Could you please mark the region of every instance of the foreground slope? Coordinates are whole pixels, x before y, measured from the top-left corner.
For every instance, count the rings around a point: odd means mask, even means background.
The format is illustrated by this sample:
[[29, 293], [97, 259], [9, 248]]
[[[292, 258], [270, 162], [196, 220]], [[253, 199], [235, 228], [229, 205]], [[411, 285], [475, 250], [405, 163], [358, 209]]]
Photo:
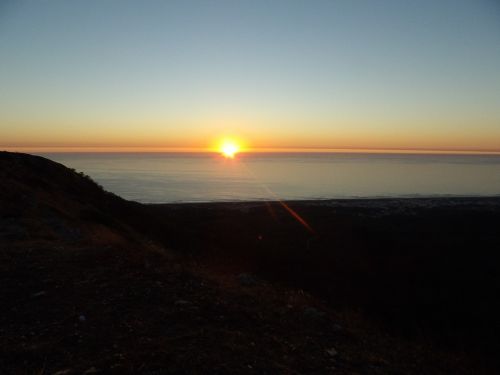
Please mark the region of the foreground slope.
[[[304, 272], [296, 272], [298, 285], [292, 286], [283, 275], [291, 276], [299, 258], [288, 250], [296, 250], [290, 243], [280, 240], [282, 235], [297, 243], [295, 223], [287, 218], [269, 223], [254, 211], [255, 204], [220, 206], [144, 206], [129, 202], [104, 191], [88, 178], [46, 159], [23, 154], [0, 153], [0, 349], [0, 372], [8, 374], [158, 373], [258, 373], [415, 374], [476, 373], [493, 371], [475, 355], [444, 349], [431, 343], [389, 335], [353, 310], [332, 309], [333, 304], [316, 298], [305, 292]], [[317, 235], [306, 250], [314, 250], [323, 237]], [[271, 278], [274, 269], [280, 285], [263, 280]], [[244, 270], [262, 274], [263, 279], [250, 274], [238, 274]], [[271, 243], [262, 245], [273, 233], [278, 234]], [[261, 251], [267, 252], [274, 249], [270, 257], [262, 257]], [[305, 271], [310, 272], [312, 264], [304, 263]]]

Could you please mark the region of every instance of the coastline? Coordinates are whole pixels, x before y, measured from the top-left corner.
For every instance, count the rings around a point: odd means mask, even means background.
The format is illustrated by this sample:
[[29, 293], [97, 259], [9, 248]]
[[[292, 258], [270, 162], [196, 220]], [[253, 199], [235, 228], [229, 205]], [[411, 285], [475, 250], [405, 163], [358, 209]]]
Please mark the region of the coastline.
[[461, 196], [451, 195], [421, 196], [410, 196], [392, 197], [388, 196], [370, 197], [321, 198], [309, 199], [284, 199], [238, 200], [216, 201], [179, 201], [159, 203], [149, 203], [132, 201], [147, 206], [205, 206], [210, 205], [216, 207], [218, 206], [230, 208], [232, 206], [248, 206], [250, 207], [262, 204], [273, 204], [281, 202], [289, 204], [294, 204], [310, 206], [348, 206], [352, 207], [373, 206], [377, 206], [381, 207], [387, 205], [392, 206], [402, 204], [412, 206], [432, 205], [441, 206], [451, 205], [480, 204], [495, 204], [500, 203], [500, 193], [497, 195], [465, 195]]

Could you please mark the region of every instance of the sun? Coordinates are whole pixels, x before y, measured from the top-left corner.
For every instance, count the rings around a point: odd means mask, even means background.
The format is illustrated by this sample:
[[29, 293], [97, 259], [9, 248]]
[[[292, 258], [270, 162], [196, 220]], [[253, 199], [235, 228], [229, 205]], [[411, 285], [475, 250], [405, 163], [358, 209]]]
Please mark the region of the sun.
[[223, 141], [220, 147], [220, 152], [227, 158], [234, 158], [235, 154], [240, 151], [240, 146], [235, 142], [234, 141], [226, 140], [227, 141]]

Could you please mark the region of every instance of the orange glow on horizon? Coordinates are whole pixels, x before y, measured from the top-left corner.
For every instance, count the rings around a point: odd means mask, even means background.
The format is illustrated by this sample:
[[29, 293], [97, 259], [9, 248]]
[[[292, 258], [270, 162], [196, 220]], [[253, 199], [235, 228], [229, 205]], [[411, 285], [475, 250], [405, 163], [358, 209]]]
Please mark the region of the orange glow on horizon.
[[[80, 153], [181, 153], [222, 153], [221, 144], [219, 146], [206, 148], [200, 147], [142, 147], [124, 146], [120, 147], [114, 146], [41, 146], [0, 146], [0, 151], [18, 152], [27, 153], [69, 153], [73, 152]], [[237, 152], [254, 153], [356, 153], [379, 154], [432, 154], [481, 155], [500, 155], [500, 150], [475, 150], [453, 149], [416, 149], [380, 148], [376, 149], [364, 148], [287, 148], [289, 147], [279, 148], [265, 147], [245, 148], [240, 146]]]
[[117, 123], [84, 125], [83, 121], [71, 126], [60, 123], [48, 123], [37, 121], [30, 123], [13, 122], [0, 131], [0, 149], [36, 152], [204, 152], [221, 153], [221, 146], [224, 140], [231, 140], [239, 146], [239, 153], [277, 152], [349, 152], [372, 153], [414, 153], [499, 154], [498, 141], [500, 130], [489, 122], [482, 125], [490, 130], [488, 134], [467, 129], [464, 124], [458, 123], [463, 130], [454, 131], [449, 124], [442, 127], [430, 121], [424, 122], [418, 130], [416, 120], [409, 120], [399, 127], [391, 122], [386, 124], [375, 121], [347, 121], [345, 125], [339, 121], [306, 121], [301, 119], [280, 121], [273, 119], [239, 119], [235, 115], [234, 118], [209, 118], [205, 121], [195, 119], [179, 123], [175, 128], [169, 121], [145, 121], [141, 123], [135, 121], [124, 122], [122, 127]]
[[203, 149], [199, 149], [203, 152], [216, 152], [222, 154], [225, 158], [231, 159], [235, 157], [237, 153], [250, 150], [244, 146], [245, 144], [241, 139], [233, 137], [222, 137], [210, 147]]

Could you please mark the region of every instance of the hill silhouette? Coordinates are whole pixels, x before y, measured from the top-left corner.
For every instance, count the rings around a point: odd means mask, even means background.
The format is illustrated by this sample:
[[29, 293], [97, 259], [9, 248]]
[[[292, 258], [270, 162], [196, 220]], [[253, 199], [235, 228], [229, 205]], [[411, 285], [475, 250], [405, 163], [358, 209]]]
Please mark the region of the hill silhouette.
[[333, 201], [289, 202], [310, 224], [315, 233], [307, 231], [277, 202], [147, 205], [131, 202], [109, 193], [86, 176], [47, 159], [31, 155], [0, 152], [0, 369], [7, 374], [173, 373], [396, 374], [495, 373], [499, 311], [495, 301], [499, 288], [498, 264], [500, 199], [494, 198]]

